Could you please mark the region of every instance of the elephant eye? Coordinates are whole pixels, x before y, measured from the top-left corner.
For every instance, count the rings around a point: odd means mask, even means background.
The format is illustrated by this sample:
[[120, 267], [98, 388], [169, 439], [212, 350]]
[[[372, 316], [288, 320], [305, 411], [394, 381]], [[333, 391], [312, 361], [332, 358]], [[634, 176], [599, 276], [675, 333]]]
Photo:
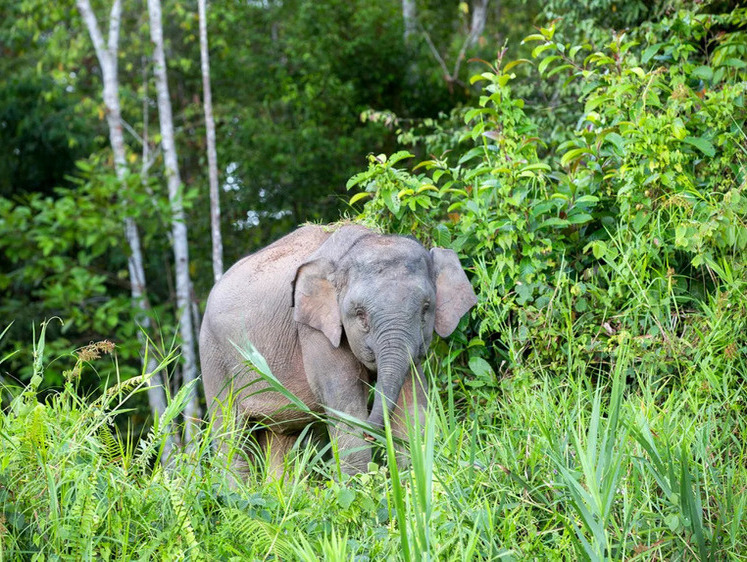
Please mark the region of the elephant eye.
[[430, 306], [431, 308], [430, 302], [424, 302], [422, 308], [421, 319], [421, 323], [424, 328], [426, 326], [429, 310], [430, 312]]
[[355, 314], [363, 329], [368, 331], [368, 320], [367, 315], [365, 309], [359, 307], [355, 309]]

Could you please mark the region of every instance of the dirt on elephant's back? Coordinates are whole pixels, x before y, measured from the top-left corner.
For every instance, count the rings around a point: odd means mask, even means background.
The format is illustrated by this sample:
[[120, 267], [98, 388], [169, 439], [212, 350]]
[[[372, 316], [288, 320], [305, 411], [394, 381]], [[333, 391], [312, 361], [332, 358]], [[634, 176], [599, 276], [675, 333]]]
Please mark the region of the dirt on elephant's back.
[[275, 248], [269, 247], [262, 251], [262, 256], [265, 263], [273, 264], [281, 260], [290, 254], [296, 253], [296, 248], [289, 246], [280, 246]]
[[280, 239], [249, 257], [261, 257], [261, 260], [257, 260], [257, 267], [256, 271], [261, 271], [267, 267], [271, 267], [289, 257], [294, 257], [296, 262], [300, 262], [317, 249], [331, 235], [318, 226], [304, 226]]

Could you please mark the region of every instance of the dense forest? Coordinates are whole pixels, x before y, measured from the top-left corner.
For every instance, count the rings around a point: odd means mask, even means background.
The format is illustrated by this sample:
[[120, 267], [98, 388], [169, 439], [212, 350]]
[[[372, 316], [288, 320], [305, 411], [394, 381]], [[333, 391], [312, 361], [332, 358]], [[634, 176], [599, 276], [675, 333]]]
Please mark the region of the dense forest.
[[[729, 1], [410, 0], [99, 1], [0, 2], [0, 443], [0, 560], [375, 560], [742, 560], [747, 549], [747, 431], [745, 381], [747, 374], [747, 9]], [[245, 481], [233, 481], [216, 449], [199, 376], [196, 340], [210, 287], [231, 264], [304, 224], [350, 221], [456, 251], [479, 301], [449, 338], [436, 338], [424, 369], [430, 382], [429, 415], [409, 436], [409, 465], [398, 465], [391, 431], [374, 438], [375, 460], [365, 474], [341, 475], [331, 444], [299, 442], [282, 482], [267, 477], [261, 458]]]

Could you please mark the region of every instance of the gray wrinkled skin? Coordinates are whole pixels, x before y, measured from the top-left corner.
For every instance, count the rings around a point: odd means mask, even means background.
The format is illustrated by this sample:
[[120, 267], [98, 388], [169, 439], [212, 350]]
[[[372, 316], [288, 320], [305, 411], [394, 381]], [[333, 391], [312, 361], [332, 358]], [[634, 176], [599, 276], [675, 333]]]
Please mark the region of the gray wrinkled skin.
[[[256, 392], [267, 385], [245, 366], [234, 344], [250, 341], [266, 359], [274, 375], [314, 412], [340, 412], [382, 428], [384, 407], [388, 408], [395, 436], [405, 437], [405, 414], [417, 415], [424, 421], [427, 389], [419, 367], [435, 332], [446, 338], [452, 331], [477, 300], [454, 251], [435, 248], [429, 251], [409, 237], [379, 235], [359, 225], [346, 225], [331, 231], [319, 226], [304, 226], [266, 248], [237, 262], [211, 290], [200, 335], [200, 354], [206, 397], [222, 424], [221, 407], [232, 387], [236, 394], [234, 406], [242, 424], [261, 421], [272, 426], [257, 432], [259, 445], [270, 450], [270, 472], [280, 475], [283, 456], [292, 446], [300, 430], [314, 419], [309, 415], [286, 407], [289, 402], [276, 392]], [[339, 423], [330, 426], [330, 436], [337, 441], [345, 472], [364, 471], [372, 455], [361, 430]], [[369, 412], [368, 399], [370, 385], [375, 385], [374, 402]]]

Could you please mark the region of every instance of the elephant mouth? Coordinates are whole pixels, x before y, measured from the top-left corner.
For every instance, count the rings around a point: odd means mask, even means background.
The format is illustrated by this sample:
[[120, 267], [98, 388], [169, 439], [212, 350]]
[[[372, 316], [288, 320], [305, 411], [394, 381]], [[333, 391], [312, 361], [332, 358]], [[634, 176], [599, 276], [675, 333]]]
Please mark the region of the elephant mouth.
[[368, 371], [376, 373], [377, 369], [377, 365], [376, 356], [372, 349], [367, 346], [363, 346], [359, 353], [355, 353], [360, 362], [365, 366]]

